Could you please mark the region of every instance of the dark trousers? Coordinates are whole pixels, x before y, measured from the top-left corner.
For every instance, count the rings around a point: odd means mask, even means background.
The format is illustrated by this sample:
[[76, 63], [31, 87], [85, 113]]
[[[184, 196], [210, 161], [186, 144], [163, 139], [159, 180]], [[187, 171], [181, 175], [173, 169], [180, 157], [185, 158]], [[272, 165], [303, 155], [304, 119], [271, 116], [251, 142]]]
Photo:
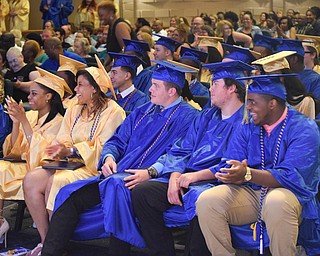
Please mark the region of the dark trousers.
[[[143, 236], [152, 255], [161, 256], [175, 256], [174, 242], [171, 230], [165, 226], [163, 218], [163, 213], [171, 207], [172, 207], [167, 198], [168, 185], [167, 183], [152, 181], [147, 181], [138, 185], [133, 189], [132, 194], [133, 209], [139, 221]], [[185, 251], [184, 255], [189, 256], [206, 256], [212, 255], [207, 248], [204, 237], [203, 237], [197, 218], [191, 221], [188, 232]]]
[[[53, 215], [49, 227], [43, 247], [41, 255], [44, 256], [61, 256], [71, 237], [79, 221], [81, 213], [94, 206], [101, 203], [98, 182], [85, 186], [71, 194], [71, 195], [59, 208]], [[130, 245], [118, 239], [111, 237], [110, 240], [110, 244], [109, 255], [129, 255], [130, 251]]]

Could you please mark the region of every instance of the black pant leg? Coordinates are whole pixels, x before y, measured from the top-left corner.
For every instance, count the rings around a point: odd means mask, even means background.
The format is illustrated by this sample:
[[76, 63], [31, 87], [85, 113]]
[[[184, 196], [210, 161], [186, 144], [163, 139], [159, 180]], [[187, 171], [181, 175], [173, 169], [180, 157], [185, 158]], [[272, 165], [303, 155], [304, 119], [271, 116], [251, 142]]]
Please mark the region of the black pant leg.
[[211, 256], [211, 254], [207, 247], [205, 240], [200, 228], [197, 216], [190, 221], [190, 225], [188, 231], [186, 245], [184, 253], [184, 256]]
[[110, 238], [110, 243], [108, 255], [111, 256], [126, 256], [130, 255], [131, 244], [130, 246], [130, 244], [119, 239], [111, 235]]
[[86, 210], [100, 203], [101, 203], [98, 182], [85, 186], [71, 194], [71, 195], [60, 207], [53, 215], [50, 223], [49, 228], [43, 247], [41, 256], [61, 256], [75, 229], [79, 221], [80, 215], [82, 213]]
[[163, 213], [172, 206], [168, 201], [167, 196], [168, 184], [154, 181], [147, 181], [136, 186], [132, 191], [132, 196], [133, 208], [141, 227], [142, 234], [152, 255], [159, 256], [175, 256], [174, 242], [171, 230], [165, 226], [163, 218]]

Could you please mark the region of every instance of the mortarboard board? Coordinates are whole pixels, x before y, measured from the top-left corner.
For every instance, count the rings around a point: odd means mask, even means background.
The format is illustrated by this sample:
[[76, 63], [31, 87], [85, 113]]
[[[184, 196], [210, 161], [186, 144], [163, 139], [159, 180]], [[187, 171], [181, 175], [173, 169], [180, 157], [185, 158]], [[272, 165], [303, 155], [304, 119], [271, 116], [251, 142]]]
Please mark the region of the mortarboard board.
[[50, 72], [45, 70], [38, 67], [35, 68], [40, 72], [41, 77], [36, 78], [34, 81], [47, 87], [53, 90], [58, 93], [61, 99], [63, 99], [65, 89], [68, 88], [70, 89], [64, 79]]
[[127, 67], [131, 68], [136, 74], [137, 68], [140, 64], [146, 64], [140, 58], [135, 55], [125, 54], [117, 53], [113, 52], [109, 52], [108, 54], [115, 58], [114, 62], [112, 67]]
[[222, 43], [223, 48], [226, 53], [227, 51], [227, 54], [225, 54], [224, 58], [232, 59], [233, 60], [239, 60], [248, 64], [249, 64], [253, 61], [254, 61], [261, 56], [261, 54], [257, 52], [252, 51], [246, 48], [241, 47], [237, 46], [230, 45], [228, 44]]
[[[245, 76], [244, 71], [250, 71], [254, 69], [253, 67], [241, 61], [237, 60], [233, 61], [225, 62], [212, 63], [203, 65], [203, 67], [205, 67], [210, 70], [213, 74], [213, 76], [212, 81], [225, 78], [235, 79], [240, 77], [244, 77]], [[244, 82], [240, 82], [243, 86], [244, 86]]]
[[200, 62], [205, 62], [207, 58], [208, 54], [208, 53], [191, 48], [183, 47], [182, 45], [180, 53], [181, 59], [189, 59], [194, 61], [200, 65], [202, 63]]
[[206, 46], [213, 47], [217, 48], [219, 43], [219, 42], [223, 42], [223, 38], [218, 37], [202, 36], [198, 36], [198, 38], [200, 41], [198, 45], [199, 46]]
[[124, 37], [123, 41], [126, 47], [125, 46], [124, 52], [128, 52], [131, 51], [139, 53], [142, 55], [145, 55], [146, 53], [146, 52], [150, 51], [150, 47], [149, 47], [148, 43], [141, 41], [126, 39]]
[[186, 65], [172, 61], [157, 60], [151, 60], [157, 64], [157, 68], [156, 69], [153, 73], [152, 78], [155, 79], [163, 81], [172, 83], [176, 85], [181, 88], [185, 87], [184, 86], [185, 80], [185, 73], [197, 73], [196, 69], [191, 67], [189, 69]]
[[279, 43], [277, 46], [277, 52], [284, 51], [295, 51], [296, 53], [297, 54], [303, 57], [304, 57], [304, 49], [302, 45], [302, 42], [305, 42], [301, 40], [280, 39], [276, 39], [280, 42]]
[[280, 81], [280, 77], [291, 76], [297, 75], [295, 74], [271, 74], [273, 75], [268, 75], [252, 76], [244, 78], [239, 78], [236, 80], [251, 80], [251, 82], [248, 87], [248, 93], [263, 94], [275, 96], [282, 99], [286, 102], [286, 90], [284, 84]]
[[160, 38], [156, 41], [155, 45], [156, 44], [157, 45], [161, 45], [165, 47], [171, 51], [172, 53], [175, 52], [176, 48], [181, 45], [181, 43], [168, 37], [163, 36], [154, 34], [156, 36]]
[[276, 47], [279, 43], [280, 42], [276, 39], [271, 37], [258, 34], [256, 34], [253, 39], [254, 45], [254, 46], [258, 46], [266, 48], [272, 51], [273, 54], [276, 50]]
[[59, 57], [59, 61], [60, 65], [58, 69], [58, 71], [71, 71], [75, 76], [78, 70], [82, 70], [86, 68], [86, 64], [83, 63], [65, 56], [60, 54]]
[[296, 34], [297, 38], [304, 41], [302, 44], [304, 46], [309, 46], [313, 47], [316, 51], [317, 55], [317, 57], [319, 57], [320, 47], [320, 36], [312, 36], [306, 35]]
[[290, 66], [287, 60], [286, 61], [286, 57], [292, 55], [296, 53], [295, 51], [284, 51], [273, 54], [257, 60], [251, 63], [251, 64], [262, 65], [263, 68], [265, 72], [271, 72], [280, 70], [286, 68], [290, 68]]

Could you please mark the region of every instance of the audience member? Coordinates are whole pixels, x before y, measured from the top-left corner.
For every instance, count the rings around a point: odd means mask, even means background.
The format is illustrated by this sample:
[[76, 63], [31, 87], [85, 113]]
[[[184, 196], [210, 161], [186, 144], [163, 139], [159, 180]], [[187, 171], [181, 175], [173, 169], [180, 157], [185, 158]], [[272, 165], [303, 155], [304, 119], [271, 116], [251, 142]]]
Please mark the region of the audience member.
[[9, 21], [9, 30], [16, 29], [18, 29], [22, 31], [30, 29], [29, 28], [29, 21], [30, 5], [29, 0], [11, 0], [13, 1], [9, 1], [9, 15], [8, 13]]
[[60, 27], [68, 23], [68, 17], [73, 11], [74, 10], [74, 6], [72, 0], [42, 0], [40, 4], [40, 10], [42, 13], [43, 24], [43, 28], [45, 24], [48, 20], [52, 20], [54, 24], [54, 27]]
[[77, 11], [75, 17], [75, 21], [74, 23], [76, 27], [80, 28], [80, 26], [81, 22], [85, 21], [86, 22], [91, 22], [93, 25], [94, 29], [98, 29], [100, 27], [100, 23], [97, 11], [97, 1], [95, 0], [82, 0], [80, 5], [78, 6]]

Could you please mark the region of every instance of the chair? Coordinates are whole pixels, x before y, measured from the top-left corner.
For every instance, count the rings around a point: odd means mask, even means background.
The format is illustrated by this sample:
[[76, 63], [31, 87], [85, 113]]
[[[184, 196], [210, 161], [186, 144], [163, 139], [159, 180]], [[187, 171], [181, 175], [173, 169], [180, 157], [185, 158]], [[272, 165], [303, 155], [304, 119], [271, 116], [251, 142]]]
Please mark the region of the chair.
[[14, 231], [18, 231], [21, 230], [22, 225], [24, 216], [24, 212], [26, 208], [26, 204], [24, 200], [19, 200], [17, 201], [18, 205], [16, 217], [14, 229]]

